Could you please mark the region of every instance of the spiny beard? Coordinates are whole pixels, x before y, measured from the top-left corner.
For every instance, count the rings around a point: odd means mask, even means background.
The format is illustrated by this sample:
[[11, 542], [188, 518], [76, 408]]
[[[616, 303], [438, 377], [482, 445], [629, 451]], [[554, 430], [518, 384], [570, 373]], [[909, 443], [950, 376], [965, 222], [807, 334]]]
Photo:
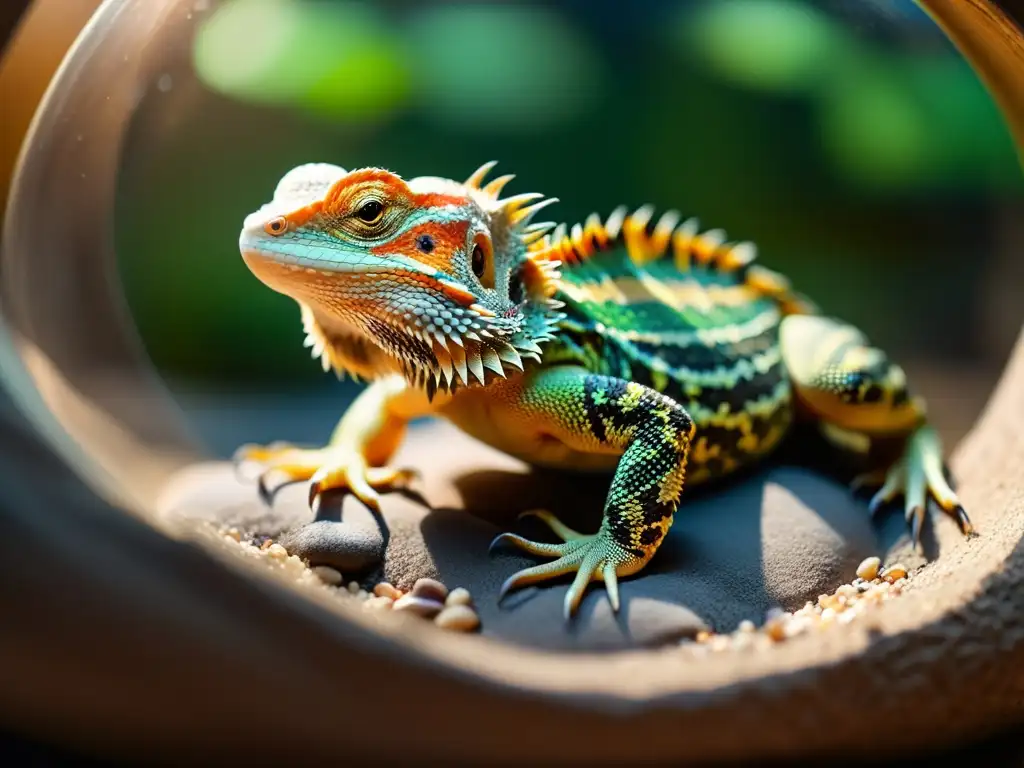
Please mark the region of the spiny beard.
[[452, 393], [461, 388], [486, 385], [496, 378], [502, 378], [525, 369], [524, 359], [540, 362], [543, 343], [554, 339], [555, 328], [563, 316], [558, 310], [562, 303], [549, 298], [538, 301], [526, 301], [515, 318], [476, 318], [468, 330], [452, 330], [416, 328], [405, 324], [390, 323], [373, 317], [363, 319], [364, 332], [328, 332], [308, 306], [300, 304], [307, 345], [326, 371], [333, 369], [340, 378], [346, 374], [356, 379], [371, 380], [400, 370], [411, 385], [423, 390], [431, 400], [438, 391]]

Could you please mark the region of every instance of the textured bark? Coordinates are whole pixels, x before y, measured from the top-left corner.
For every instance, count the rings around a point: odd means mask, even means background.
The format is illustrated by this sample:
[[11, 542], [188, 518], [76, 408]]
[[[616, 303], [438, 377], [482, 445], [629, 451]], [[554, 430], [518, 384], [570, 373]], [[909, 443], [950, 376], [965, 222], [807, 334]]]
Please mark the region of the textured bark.
[[[109, 2], [103, 13], [127, 35], [80, 47], [42, 111], [14, 193], [4, 236], [3, 316], [14, 345], [0, 347], [0, 369], [32, 426], [12, 414], [2, 425], [0, 603], [0, 727], [34, 737], [123, 756], [327, 760], [366, 754], [381, 762], [413, 757], [482, 762], [524, 761], [539, 755], [558, 761], [714, 760], [821, 753], [879, 757], [903, 749], [959, 743], [1018, 722], [1024, 713], [1024, 336], [982, 419], [953, 457], [961, 494], [982, 535], [963, 541], [951, 525], [939, 526], [940, 555], [903, 597], [840, 629], [795, 639], [764, 653], [731, 652], [695, 659], [670, 651], [563, 657], [438, 632], [414, 619], [380, 623], [359, 609], [296, 588], [222, 556], [218, 544], [160, 524], [152, 513], [153, 498], [170, 471], [197, 457], [123, 322], [105, 219], [121, 129], [131, 106], [132, 82], [156, 65], [144, 43], [165, 25], [183, 23], [176, 0], [149, 0], [145, 3]], [[1021, 37], [982, 1], [929, 3], [995, 89], [1015, 129], [1023, 124]], [[77, 153], [60, 130], [60, 119], [92, 116], [107, 143]], [[73, 84], [85, 72], [104, 77], [116, 99], [98, 103]], [[69, 162], [88, 163], [96, 200], [67, 184]], [[87, 488], [61, 461], [98, 480]], [[40, 211], [65, 210], [65, 218], [33, 221]], [[128, 65], [117, 46], [136, 45]], [[35, 436], [34, 428], [59, 452], [60, 459]]]

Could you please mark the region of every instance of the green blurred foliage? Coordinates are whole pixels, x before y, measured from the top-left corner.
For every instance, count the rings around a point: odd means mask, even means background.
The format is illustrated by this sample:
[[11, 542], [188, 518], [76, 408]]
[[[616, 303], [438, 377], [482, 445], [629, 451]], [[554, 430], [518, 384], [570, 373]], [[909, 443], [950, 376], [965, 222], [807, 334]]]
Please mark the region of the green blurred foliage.
[[448, 130], [520, 134], [541, 133], [552, 126], [574, 118], [595, 106], [603, 76], [604, 61], [564, 17], [545, 8], [496, 4], [463, 7], [443, 4], [421, 9], [405, 27], [410, 52], [416, 62], [418, 93], [415, 106], [423, 115]]
[[721, 77], [749, 87], [784, 93], [797, 93], [819, 87], [828, 79], [838, 58], [843, 56], [850, 39], [836, 23], [810, 4], [793, 0], [725, 0], [703, 6], [696, 15], [688, 8], [683, 8], [685, 15], [678, 25], [680, 42], [700, 57], [705, 65]]
[[761, 246], [761, 259], [784, 272], [829, 310], [847, 317], [894, 349], [969, 356], [972, 296], [992, 244], [978, 240], [993, 206], [1024, 189], [1011, 142], [988, 95], [934, 24], [909, 2], [892, 0], [900, 15], [876, 17], [834, 13], [837, 3], [784, 0], [702, 0], [624, 4], [607, 0], [569, 0], [544, 3], [285, 0], [227, 0], [199, 24], [192, 50], [197, 83], [145, 95], [126, 145], [117, 221], [122, 273], [131, 310], [150, 354], [165, 374], [223, 387], [305, 385], [325, 379], [303, 349], [296, 305], [259, 284], [246, 270], [235, 246], [242, 217], [268, 199], [280, 175], [300, 162], [385, 166], [407, 177], [424, 174], [463, 178], [485, 160], [498, 159], [500, 171], [518, 174], [514, 191], [539, 191], [561, 198], [556, 215], [570, 222], [624, 204], [675, 208]]
[[317, 4], [277, 0], [227, 0], [198, 30], [194, 46], [195, 70], [201, 81], [211, 89], [253, 103], [306, 109], [334, 120], [357, 122], [382, 120], [404, 104], [409, 96], [411, 75], [407, 52], [398, 45], [386, 22], [372, 6], [352, 3]]

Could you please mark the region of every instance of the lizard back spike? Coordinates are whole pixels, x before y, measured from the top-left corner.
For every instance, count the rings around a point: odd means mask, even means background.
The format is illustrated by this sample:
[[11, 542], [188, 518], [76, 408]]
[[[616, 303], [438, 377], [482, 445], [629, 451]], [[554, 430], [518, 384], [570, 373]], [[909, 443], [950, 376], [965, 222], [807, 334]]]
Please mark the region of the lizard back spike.
[[515, 176], [514, 174], [506, 174], [495, 179], [490, 182], [481, 190], [495, 199], [498, 199], [500, 193], [507, 184], [514, 180]]
[[463, 185], [472, 189], [480, 189], [481, 184], [491, 170], [497, 165], [497, 161], [488, 161], [483, 164], [468, 177]]
[[742, 274], [756, 261], [757, 249], [751, 241], [729, 242], [723, 229], [712, 229], [700, 233], [698, 219], [691, 217], [680, 223], [682, 217], [678, 211], [669, 209], [655, 219], [655, 208], [646, 204], [630, 213], [624, 206], [617, 207], [603, 222], [597, 214], [590, 214], [585, 221], [568, 227], [560, 223], [550, 234], [538, 239], [528, 235], [528, 248], [531, 255], [568, 265], [580, 263], [619, 246], [625, 247], [633, 264], [642, 267], [670, 255], [677, 270], [684, 273], [697, 265], [724, 273]]

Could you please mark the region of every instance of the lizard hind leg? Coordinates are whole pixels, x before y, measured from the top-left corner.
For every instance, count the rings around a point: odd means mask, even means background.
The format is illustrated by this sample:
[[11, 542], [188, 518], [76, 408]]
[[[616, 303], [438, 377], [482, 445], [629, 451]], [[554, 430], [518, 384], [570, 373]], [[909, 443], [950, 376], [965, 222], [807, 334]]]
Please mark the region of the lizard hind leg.
[[943, 468], [941, 440], [926, 420], [924, 402], [909, 393], [904, 372], [853, 326], [822, 316], [793, 316], [783, 319], [780, 331], [782, 350], [801, 406], [822, 424], [831, 428], [822, 433], [835, 443], [830, 434], [841, 433], [859, 435], [867, 438], [902, 439], [902, 455], [888, 467], [878, 468], [853, 480], [853, 489], [881, 485], [869, 504], [874, 514], [886, 503], [902, 495], [905, 515], [915, 546], [919, 546], [929, 496], [956, 521], [965, 535], [973, 534], [973, 529], [966, 512], [948, 482]]

